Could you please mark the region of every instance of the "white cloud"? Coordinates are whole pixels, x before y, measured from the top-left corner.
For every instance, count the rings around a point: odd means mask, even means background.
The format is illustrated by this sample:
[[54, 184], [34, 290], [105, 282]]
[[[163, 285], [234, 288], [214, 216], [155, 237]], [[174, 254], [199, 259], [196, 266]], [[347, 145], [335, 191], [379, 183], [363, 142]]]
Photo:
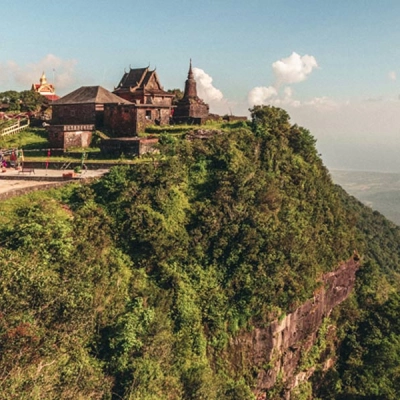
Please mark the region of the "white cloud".
[[251, 90], [248, 94], [248, 102], [250, 106], [264, 104], [273, 97], [277, 96], [278, 92], [277, 91], [274, 87], [270, 86], [268, 87], [256, 87]]
[[216, 101], [220, 101], [223, 99], [223, 95], [221, 91], [213, 86], [212, 81], [213, 83], [213, 78], [209, 75], [203, 70], [198, 68], [193, 68], [193, 72], [197, 85], [198, 96], [203, 99], [207, 103]]
[[52, 54], [48, 54], [36, 63], [30, 63], [26, 65], [20, 65], [11, 60], [0, 66], [1, 75], [0, 84], [2, 86], [8, 85], [3, 90], [15, 89], [16, 90], [26, 90], [30, 89], [33, 83], [38, 83], [43, 72], [45, 72], [48, 82], [53, 83], [57, 89], [63, 89], [72, 85], [75, 81], [75, 68], [77, 61], [73, 59], [68, 60], [64, 60]]
[[202, 99], [205, 103], [209, 104], [210, 108], [210, 112], [213, 113], [222, 115], [229, 114], [236, 111], [237, 104], [225, 98], [221, 90], [217, 89], [213, 84], [213, 78], [203, 70], [199, 68], [193, 68], [193, 72], [197, 85], [197, 91], [198, 97]]
[[276, 82], [276, 86], [280, 87], [279, 86], [283, 84], [288, 84], [297, 83], [305, 80], [310, 73], [311, 73], [313, 69], [318, 67], [316, 59], [312, 56], [307, 55], [301, 56], [294, 51], [290, 56], [277, 61], [272, 64], [272, 68], [275, 76]]
[[388, 74], [389, 79], [393, 81], [396, 81], [397, 77], [397, 75], [395, 71], [390, 71]]
[[261, 86], [253, 88], [248, 94], [248, 103], [251, 107], [257, 104], [268, 104], [278, 106], [300, 107], [302, 104], [300, 101], [293, 98], [293, 91], [290, 86], [286, 86], [283, 90], [279, 90], [282, 85], [287, 85], [304, 81], [318, 65], [315, 57], [308, 55], [301, 56], [294, 51], [289, 57], [277, 61], [272, 64], [273, 73], [275, 77], [275, 81], [273, 86], [261, 87]]

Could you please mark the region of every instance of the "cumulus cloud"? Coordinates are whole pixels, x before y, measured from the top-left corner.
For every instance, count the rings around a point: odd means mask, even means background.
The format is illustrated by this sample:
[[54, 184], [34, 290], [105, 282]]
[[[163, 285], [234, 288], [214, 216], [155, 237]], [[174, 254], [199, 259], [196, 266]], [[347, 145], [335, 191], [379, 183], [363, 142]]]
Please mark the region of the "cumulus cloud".
[[227, 100], [224, 96], [221, 90], [217, 89], [213, 84], [213, 78], [202, 69], [198, 68], [193, 68], [193, 72], [197, 85], [197, 90], [198, 96], [208, 104], [209, 104], [211, 113], [215, 113], [223, 115], [231, 113], [232, 109], [236, 108], [236, 104], [232, 102]]
[[248, 94], [248, 102], [251, 107], [258, 104], [264, 104], [269, 100], [274, 97], [278, 95], [278, 94], [277, 90], [272, 86], [268, 86], [270, 87], [256, 87], [251, 90]]
[[67, 60], [62, 59], [52, 54], [49, 54], [37, 62], [24, 65], [20, 65], [14, 61], [9, 61], [4, 64], [0, 64], [1, 77], [0, 83], [2, 86], [7, 85], [4, 90], [14, 89], [19, 90], [25, 90], [30, 89], [31, 85], [38, 82], [43, 72], [45, 72], [48, 80], [56, 86], [56, 90], [66, 88], [73, 84], [75, 80], [75, 68], [77, 61], [73, 59]]
[[319, 67], [316, 60], [313, 56], [307, 55], [301, 56], [294, 51], [290, 56], [277, 61], [272, 64], [272, 68], [276, 79], [276, 86], [279, 86], [283, 84], [288, 84], [297, 83], [305, 80], [312, 71], [313, 69]]
[[[272, 69], [274, 76], [274, 85], [262, 87], [261, 86], [251, 89], [248, 95], [248, 103], [251, 107], [258, 104], [268, 104], [278, 106], [295, 107], [299, 107], [303, 104], [298, 100], [294, 99], [293, 94], [293, 89], [287, 85], [298, 83], [307, 79], [314, 69], [319, 66], [314, 56], [307, 55], [301, 56], [294, 51], [289, 57], [280, 59], [272, 64]], [[313, 104], [320, 106], [328, 103], [326, 99], [321, 98], [310, 101], [307, 105]], [[286, 86], [282, 89], [282, 85]]]
[[397, 77], [397, 75], [395, 71], [390, 71], [388, 74], [389, 79], [393, 81], [396, 81]]
[[203, 70], [199, 68], [193, 68], [193, 72], [197, 85], [197, 89], [199, 97], [203, 99], [207, 104], [208, 102], [221, 101], [224, 97], [221, 91], [213, 86], [213, 78], [209, 75]]

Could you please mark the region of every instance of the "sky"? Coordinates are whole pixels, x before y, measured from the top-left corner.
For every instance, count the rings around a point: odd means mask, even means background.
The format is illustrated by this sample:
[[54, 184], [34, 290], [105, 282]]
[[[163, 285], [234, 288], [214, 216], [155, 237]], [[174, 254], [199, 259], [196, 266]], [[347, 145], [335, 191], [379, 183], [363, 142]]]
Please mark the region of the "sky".
[[205, 0], [201, 1], [185, 0], [124, 0], [112, 1], [98, 0], [28, 1], [22, 2], [2, 0], [0, 12], [0, 91], [30, 89], [32, 83], [37, 83], [44, 70], [48, 81], [55, 84], [57, 94], [62, 96], [82, 86], [100, 85], [111, 91], [117, 86], [126, 69], [148, 67], [156, 70], [164, 89], [184, 88], [190, 58], [193, 64], [199, 96], [209, 103], [211, 113], [249, 116], [249, 109], [258, 103], [285, 108], [292, 121], [308, 129], [317, 140], [317, 147], [327, 168], [391, 172], [400, 172], [400, 0], [301, 0]]

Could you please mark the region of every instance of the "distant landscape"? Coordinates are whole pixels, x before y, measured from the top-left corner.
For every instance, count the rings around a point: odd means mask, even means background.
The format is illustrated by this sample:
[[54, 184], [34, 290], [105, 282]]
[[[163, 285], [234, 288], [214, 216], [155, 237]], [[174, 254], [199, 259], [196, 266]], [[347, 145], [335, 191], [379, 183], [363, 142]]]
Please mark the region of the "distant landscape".
[[334, 182], [342, 187], [351, 195], [355, 197], [365, 204], [373, 209], [378, 211], [393, 222], [400, 226], [400, 173], [386, 173], [378, 172], [356, 171], [331, 170], [330, 172]]

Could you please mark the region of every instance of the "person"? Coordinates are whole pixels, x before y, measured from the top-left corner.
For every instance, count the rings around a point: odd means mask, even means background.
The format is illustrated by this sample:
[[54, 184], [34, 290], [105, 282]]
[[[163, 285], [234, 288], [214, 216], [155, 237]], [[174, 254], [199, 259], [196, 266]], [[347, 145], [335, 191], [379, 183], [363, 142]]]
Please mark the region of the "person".
[[10, 156], [10, 165], [11, 167], [15, 167], [16, 166], [16, 162], [17, 158], [15, 151], [13, 150]]

